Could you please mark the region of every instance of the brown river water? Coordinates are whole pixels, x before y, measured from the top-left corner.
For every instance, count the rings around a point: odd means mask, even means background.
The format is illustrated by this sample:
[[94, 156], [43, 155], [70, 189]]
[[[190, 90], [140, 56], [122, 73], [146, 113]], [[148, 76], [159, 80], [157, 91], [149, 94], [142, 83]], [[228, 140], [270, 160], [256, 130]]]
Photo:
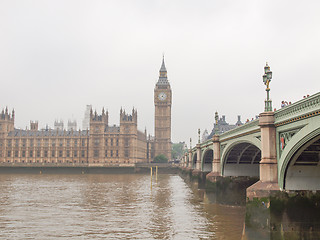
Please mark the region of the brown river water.
[[245, 212], [245, 207], [227, 206], [205, 202], [197, 190], [192, 190], [179, 176], [166, 174], [158, 175], [157, 182], [155, 176], [151, 185], [150, 175], [136, 174], [87, 174], [79, 175], [73, 174], [69, 175], [59, 174], [0, 174], [0, 239], [183, 239], [214, 239], [233, 240], [241, 238]]

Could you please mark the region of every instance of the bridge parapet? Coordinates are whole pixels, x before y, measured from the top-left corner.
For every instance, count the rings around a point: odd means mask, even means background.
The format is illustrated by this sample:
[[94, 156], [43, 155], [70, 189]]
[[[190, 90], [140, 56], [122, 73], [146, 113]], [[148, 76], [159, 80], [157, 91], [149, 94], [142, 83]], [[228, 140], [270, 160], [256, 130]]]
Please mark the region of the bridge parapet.
[[298, 101], [285, 107], [280, 109], [275, 112], [275, 122], [276, 126], [281, 125], [282, 125], [306, 118], [314, 115], [315, 114], [319, 115], [320, 101], [320, 92], [316, 94], [315, 94], [304, 99]]
[[259, 124], [259, 120], [257, 119], [254, 120], [249, 122], [228, 131], [220, 135], [220, 142], [226, 141], [233, 138], [241, 136], [250, 134], [254, 132], [260, 131]]
[[[250, 134], [256, 132], [260, 130], [259, 125], [259, 120], [257, 119], [254, 120], [249, 122], [243, 125], [239, 126], [235, 128], [225, 132], [220, 135], [219, 134], [220, 140], [221, 142], [226, 141], [233, 138], [241, 136]], [[212, 139], [209, 139], [201, 143], [200, 144], [200, 148], [203, 149], [213, 145]], [[196, 146], [195, 146], [190, 150], [194, 153], [197, 150]]]
[[211, 145], [212, 145], [212, 139], [209, 139], [205, 141], [199, 144], [202, 144], [200, 145], [202, 150], [204, 148], [205, 148]]

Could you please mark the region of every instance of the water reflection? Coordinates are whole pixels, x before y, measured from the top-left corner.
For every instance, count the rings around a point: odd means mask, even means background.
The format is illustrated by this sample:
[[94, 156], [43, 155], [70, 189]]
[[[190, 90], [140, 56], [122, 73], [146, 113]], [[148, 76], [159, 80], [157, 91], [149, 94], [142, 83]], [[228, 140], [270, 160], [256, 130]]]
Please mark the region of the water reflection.
[[29, 175], [0, 175], [0, 238], [7, 239], [54, 239], [58, 238], [73, 239], [227, 239], [240, 239], [245, 211], [243, 207], [231, 207], [207, 203], [203, 200], [204, 194], [191, 189], [179, 176], [171, 175], [158, 175], [158, 181], [150, 188], [150, 176], [146, 175], [60, 175]]

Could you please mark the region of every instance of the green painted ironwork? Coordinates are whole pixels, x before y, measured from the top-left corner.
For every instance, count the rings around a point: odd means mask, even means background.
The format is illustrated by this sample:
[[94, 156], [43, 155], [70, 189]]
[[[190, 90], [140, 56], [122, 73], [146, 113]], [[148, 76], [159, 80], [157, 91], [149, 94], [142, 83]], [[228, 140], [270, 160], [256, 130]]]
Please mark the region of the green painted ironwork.
[[[320, 135], [320, 92], [308, 97], [300, 100], [276, 111], [275, 112], [276, 140], [278, 169], [278, 177], [279, 187], [283, 189], [286, 169], [292, 157], [301, 146], [311, 140]], [[234, 146], [242, 142], [247, 142], [253, 144], [259, 148], [261, 135], [260, 133], [259, 120], [257, 119], [223, 133], [219, 136], [221, 144], [220, 150], [221, 158], [221, 168], [223, 169], [224, 160], [227, 156], [227, 152]], [[209, 149], [213, 149], [213, 144], [212, 139], [207, 140], [207, 141], [200, 143], [201, 153], [201, 166], [203, 166], [203, 153]], [[196, 151], [196, 147], [190, 147], [192, 154], [192, 161]], [[281, 136], [286, 140], [284, 149], [281, 145]]]

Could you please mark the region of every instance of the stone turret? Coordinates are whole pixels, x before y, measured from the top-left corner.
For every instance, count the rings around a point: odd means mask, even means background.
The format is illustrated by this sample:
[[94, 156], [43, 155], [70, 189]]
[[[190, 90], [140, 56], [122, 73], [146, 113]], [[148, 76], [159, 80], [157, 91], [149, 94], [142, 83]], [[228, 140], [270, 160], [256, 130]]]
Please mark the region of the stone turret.
[[31, 121], [30, 122], [30, 130], [33, 131], [38, 131], [38, 121], [33, 121], [35, 122]]
[[136, 133], [137, 131], [137, 112], [133, 107], [131, 115], [126, 113], [126, 111], [121, 109], [120, 112], [120, 131], [123, 133], [129, 134], [132, 133]]
[[105, 111], [103, 107], [101, 115], [98, 115], [96, 110], [95, 110], [94, 114], [91, 108], [90, 113], [90, 132], [91, 130], [96, 133], [100, 132], [104, 132], [107, 130], [108, 126], [108, 111]]
[[14, 126], [15, 112], [13, 109], [11, 114], [10, 114], [7, 107], [1, 111], [0, 116], [0, 137], [4, 137], [7, 133], [14, 130]]
[[56, 120], [54, 123], [54, 129], [57, 130], [62, 130], [60, 131], [64, 130], [64, 123], [61, 119], [60, 121]]
[[77, 130], [77, 123], [74, 119], [74, 121], [68, 120], [68, 126], [67, 124], [68, 128], [67, 126], [68, 131], [74, 130], [73, 131]]
[[120, 114], [120, 124], [123, 123], [127, 122], [131, 122], [137, 124], [137, 109], [136, 111], [133, 107], [132, 111], [132, 114], [130, 115], [125, 112], [125, 110], [121, 110], [123, 109], [121, 107]]

